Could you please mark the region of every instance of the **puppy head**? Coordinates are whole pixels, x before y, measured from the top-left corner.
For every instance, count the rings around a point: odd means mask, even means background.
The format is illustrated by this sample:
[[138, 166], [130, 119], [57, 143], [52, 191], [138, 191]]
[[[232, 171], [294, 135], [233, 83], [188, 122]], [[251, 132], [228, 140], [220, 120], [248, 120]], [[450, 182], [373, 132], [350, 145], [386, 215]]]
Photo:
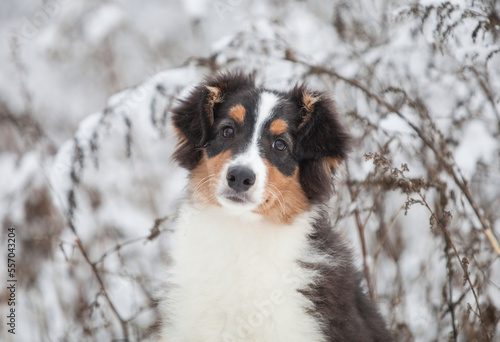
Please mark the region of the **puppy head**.
[[349, 147], [350, 137], [338, 120], [332, 101], [324, 94], [307, 90], [304, 86], [297, 86], [287, 93], [264, 90], [256, 87], [252, 78], [239, 73], [218, 74], [196, 87], [186, 99], [173, 109], [173, 122], [179, 137], [179, 143], [174, 156], [180, 165], [190, 170], [190, 185], [194, 200], [204, 204], [221, 206], [234, 214], [253, 213], [280, 223], [288, 223], [297, 215], [308, 209], [311, 204], [327, 200], [332, 192], [332, 176], [339, 163], [345, 159]]

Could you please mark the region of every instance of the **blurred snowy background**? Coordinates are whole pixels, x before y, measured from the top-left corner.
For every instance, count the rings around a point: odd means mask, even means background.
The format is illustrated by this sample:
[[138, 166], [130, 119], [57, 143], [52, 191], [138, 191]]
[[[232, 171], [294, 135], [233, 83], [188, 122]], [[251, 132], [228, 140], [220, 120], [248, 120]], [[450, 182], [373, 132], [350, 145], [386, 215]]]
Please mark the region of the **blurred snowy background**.
[[205, 75], [221, 70], [241, 69], [254, 74], [258, 82], [270, 88], [282, 89], [304, 80], [312, 87], [333, 93], [344, 121], [358, 142], [337, 182], [337, 194], [332, 203], [332, 216], [353, 244], [372, 299], [377, 301], [398, 341], [495, 341], [500, 337], [500, 249], [496, 238], [500, 235], [500, 2], [495, 0], [413, 1], [379, 0], [311, 0], [295, 1], [191, 0], [187, 1], [93, 0], [19, 0], [0, 3], [0, 218], [3, 226], [0, 237], [2, 261], [7, 253], [7, 227], [16, 227], [17, 335], [7, 334], [6, 262], [0, 262], [0, 341], [154, 341], [160, 319], [158, 305], [168, 261], [169, 232], [174, 228], [175, 211], [185, 183], [185, 173], [169, 160], [175, 143], [169, 123], [169, 107]]

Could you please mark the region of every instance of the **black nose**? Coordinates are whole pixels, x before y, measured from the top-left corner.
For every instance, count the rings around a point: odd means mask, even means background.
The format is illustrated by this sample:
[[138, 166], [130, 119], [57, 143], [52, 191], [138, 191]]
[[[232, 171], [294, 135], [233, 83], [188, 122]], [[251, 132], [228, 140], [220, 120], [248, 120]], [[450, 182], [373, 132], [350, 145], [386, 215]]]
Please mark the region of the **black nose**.
[[229, 186], [237, 192], [243, 192], [248, 190], [255, 182], [255, 173], [248, 168], [240, 166], [234, 166], [236, 167], [231, 167], [228, 171], [226, 176]]

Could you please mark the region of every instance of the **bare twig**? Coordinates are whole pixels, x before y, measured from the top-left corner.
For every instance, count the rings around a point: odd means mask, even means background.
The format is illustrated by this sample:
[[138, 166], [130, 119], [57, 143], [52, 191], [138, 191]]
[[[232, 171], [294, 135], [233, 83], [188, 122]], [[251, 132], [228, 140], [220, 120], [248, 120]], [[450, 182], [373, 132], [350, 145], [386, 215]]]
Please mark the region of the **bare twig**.
[[477, 79], [486, 97], [491, 105], [493, 111], [498, 121], [499, 131], [500, 129], [500, 114], [495, 102], [495, 99], [491, 87], [488, 83], [488, 80], [483, 78], [480, 74], [477, 69], [471, 66], [469, 68], [473, 73]]
[[[371, 278], [369, 267], [367, 263], [367, 253], [365, 237], [364, 229], [367, 222], [371, 214], [376, 203], [376, 197], [367, 218], [365, 221], [365, 224], [362, 223], [358, 207], [354, 211], [355, 220], [358, 230], [359, 235], [362, 249], [363, 259], [363, 268], [371, 300], [374, 300], [374, 291], [372, 283]], [[347, 182], [348, 183], [348, 187], [350, 195], [351, 201], [355, 201], [356, 197], [353, 191], [352, 192], [352, 187], [349, 183], [349, 178]]]
[[126, 341], [129, 341], [129, 336], [127, 324], [127, 320], [123, 319], [116, 307], [110, 298], [107, 291], [104, 283], [97, 269], [97, 267], [90, 259], [86, 250], [85, 249], [73, 223], [72, 217], [71, 219], [68, 214], [67, 216], [69, 220], [68, 224], [75, 237], [75, 241], [86, 262], [91, 268], [94, 275], [99, 284], [102, 293], [112, 311], [121, 324], [123, 334]]
[[451, 316], [451, 321], [453, 336], [453, 340], [456, 342], [457, 340], [457, 331], [455, 321], [456, 320], [455, 315], [455, 304], [453, 301], [452, 281], [453, 271], [451, 263], [451, 257], [448, 252], [449, 248], [450, 241], [446, 239], [446, 243], [445, 252], [447, 260], [447, 266], [448, 288], [448, 310]]
[[160, 225], [165, 221], [170, 219], [170, 216], [164, 216], [166, 217], [156, 219], [154, 224], [150, 231], [150, 234], [145, 236], [137, 237], [131, 239], [116, 245], [105, 252], [101, 256], [98, 260], [92, 264], [97, 265], [102, 262], [103, 262], [106, 257], [119, 251], [124, 247], [142, 241], [146, 242], [147, 241], [151, 241], [157, 238], [160, 233]]
[[384, 233], [380, 241], [376, 251], [374, 254], [374, 260], [376, 260], [383, 247], [385, 241], [395, 222], [397, 217], [405, 207], [405, 205], [402, 205], [392, 216], [389, 221], [386, 228], [385, 227]]
[[101, 256], [97, 261], [93, 262], [94, 265], [98, 265], [99, 263], [103, 262], [106, 257], [119, 251], [124, 247], [138, 242], [140, 241], [144, 241], [148, 239], [149, 235], [148, 236], [144, 236], [133, 238], [124, 242], [120, 244], [115, 245], [114, 247], [109, 249], [104, 253]]

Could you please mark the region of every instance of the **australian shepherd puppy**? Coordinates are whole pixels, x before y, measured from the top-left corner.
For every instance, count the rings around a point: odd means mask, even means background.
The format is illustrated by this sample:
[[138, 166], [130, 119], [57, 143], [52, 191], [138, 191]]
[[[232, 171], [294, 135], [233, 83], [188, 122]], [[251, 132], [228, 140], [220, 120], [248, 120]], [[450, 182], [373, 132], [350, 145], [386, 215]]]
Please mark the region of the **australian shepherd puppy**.
[[348, 152], [350, 137], [339, 121], [332, 100], [326, 95], [298, 85], [286, 93], [257, 88], [252, 79], [239, 73], [216, 75], [195, 88], [173, 111], [173, 122], [180, 141], [174, 157], [179, 164], [190, 171], [189, 196], [180, 209], [169, 291], [165, 304], [166, 310], [162, 341], [203, 341], [226, 342], [246, 341], [265, 342], [388, 341], [392, 339], [374, 304], [368, 299], [359, 286], [360, 277], [353, 263], [351, 253], [340, 236], [332, 228], [324, 205], [333, 193], [332, 176]]

